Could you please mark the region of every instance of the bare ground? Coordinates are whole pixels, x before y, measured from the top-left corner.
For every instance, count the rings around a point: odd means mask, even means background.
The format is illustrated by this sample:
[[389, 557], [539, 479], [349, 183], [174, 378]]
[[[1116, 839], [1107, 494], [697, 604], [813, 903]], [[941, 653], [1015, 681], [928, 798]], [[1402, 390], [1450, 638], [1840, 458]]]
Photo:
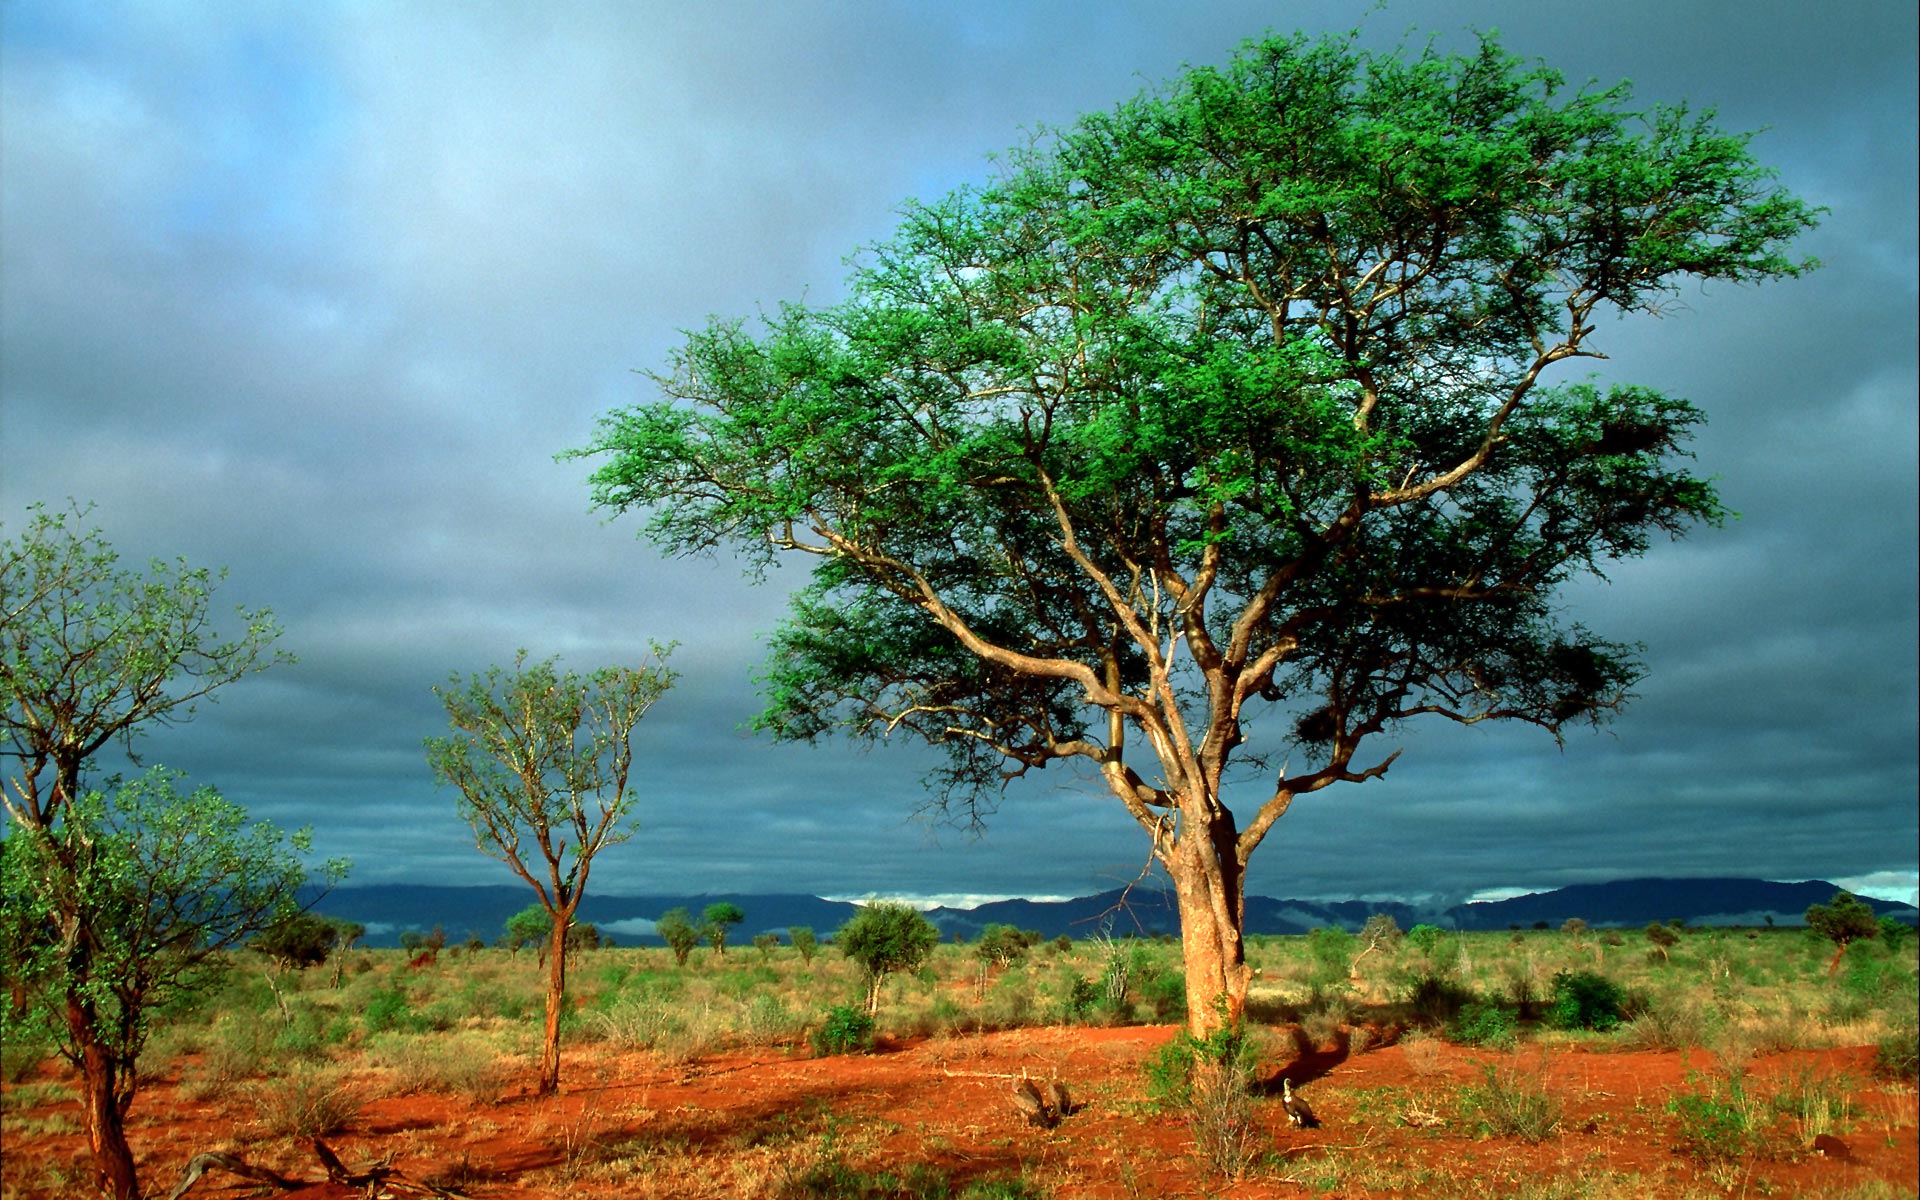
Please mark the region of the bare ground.
[[[1231, 1181], [1204, 1160], [1189, 1122], [1147, 1104], [1143, 1066], [1174, 1032], [1167, 1027], [1045, 1028], [883, 1045], [875, 1054], [818, 1058], [778, 1050], [720, 1055], [678, 1064], [589, 1044], [566, 1053], [561, 1094], [539, 1099], [512, 1085], [496, 1100], [427, 1093], [398, 1095], [378, 1070], [349, 1073], [359, 1110], [328, 1141], [350, 1168], [389, 1159], [402, 1197], [419, 1181], [482, 1200], [556, 1197], [750, 1197], [939, 1194], [925, 1180], [948, 1179], [955, 1195], [979, 1181], [1023, 1180], [1033, 1194], [1069, 1200], [1139, 1197], [1426, 1196], [1576, 1198], [1775, 1196], [1870, 1198], [1914, 1195], [1920, 1181], [1915, 1088], [1871, 1075], [1871, 1048], [1785, 1052], [1736, 1065], [1769, 1124], [1765, 1139], [1724, 1156], [1685, 1143], [1670, 1097], [1723, 1094], [1728, 1068], [1705, 1051], [1594, 1051], [1571, 1045], [1492, 1053], [1374, 1030], [1314, 1047], [1295, 1031], [1277, 1031], [1252, 1111], [1250, 1172]], [[331, 1183], [304, 1142], [260, 1130], [258, 1083], [206, 1096], [186, 1059], [142, 1089], [129, 1130], [151, 1196], [165, 1196], [194, 1154], [219, 1149], [312, 1184], [283, 1195], [322, 1198], [366, 1195]], [[8, 1092], [0, 1188], [7, 1200], [86, 1195], [86, 1147], [71, 1089], [46, 1086], [61, 1077], [52, 1067]], [[1489, 1133], [1467, 1096], [1488, 1083], [1487, 1068], [1503, 1084], [1546, 1097], [1560, 1119], [1539, 1141]], [[1083, 1107], [1052, 1130], [1027, 1127], [1008, 1100], [1012, 1076], [1065, 1079]], [[1825, 1155], [1810, 1148], [1818, 1127], [1771, 1100], [1798, 1084], [1844, 1100]], [[255, 1182], [212, 1170], [186, 1194], [200, 1199], [274, 1194]], [[1320, 1129], [1290, 1128], [1276, 1094], [1284, 1072], [1324, 1120]]]

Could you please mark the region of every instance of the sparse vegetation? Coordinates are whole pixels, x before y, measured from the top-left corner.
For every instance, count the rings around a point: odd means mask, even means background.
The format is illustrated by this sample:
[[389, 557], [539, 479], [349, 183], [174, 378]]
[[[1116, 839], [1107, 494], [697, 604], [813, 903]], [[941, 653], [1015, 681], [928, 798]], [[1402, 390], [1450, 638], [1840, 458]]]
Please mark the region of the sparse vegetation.
[[[1109, 1058], [1042, 1026], [1067, 1016], [1104, 1025], [1181, 1019], [1177, 999], [1157, 1010], [1141, 997], [1178, 974], [1178, 944], [1143, 938], [1089, 939], [1008, 963], [981, 992], [976, 944], [938, 945], [867, 1013], [868, 971], [858, 959], [779, 947], [762, 957], [696, 955], [683, 967], [666, 948], [600, 950], [576, 976], [568, 1032], [592, 1114], [563, 1092], [564, 1115], [528, 1126], [525, 1136], [556, 1148], [521, 1184], [589, 1195], [659, 1194], [776, 1196], [818, 1164], [818, 1137], [831, 1126], [845, 1180], [907, 1179], [890, 1113], [841, 1098], [813, 1115], [674, 1117], [665, 1098], [712, 1073], [715, 1056], [748, 1053], [756, 1065], [727, 1064], [713, 1079], [782, 1078], [788, 1057], [816, 1056], [808, 1070], [886, 1073], [889, 1098], [910, 1078], [959, 1107], [1005, 1087], [973, 1076], [1059, 1070], [1100, 1120], [1063, 1122], [1041, 1150], [1014, 1142], [1019, 1163], [1126, 1161], [1177, 1116], [1178, 1140], [1152, 1143], [1215, 1193], [1229, 1176], [1474, 1200], [1459, 1181], [1417, 1172], [1436, 1139], [1546, 1141], [1569, 1164], [1598, 1152], [1587, 1127], [1603, 1104], [1602, 1139], [1628, 1132], [1681, 1151], [1679, 1181], [1594, 1170], [1542, 1174], [1526, 1195], [1693, 1199], [1726, 1191], [1722, 1179], [1794, 1164], [1822, 1131], [1868, 1154], [1888, 1139], [1912, 1144], [1914, 944], [1856, 943], [1834, 982], [1824, 976], [1827, 943], [1800, 929], [1739, 933], [1695, 928], [1666, 966], [1637, 954], [1610, 959], [1603, 973], [1567, 938], [1436, 932], [1425, 952], [1409, 938], [1368, 958], [1365, 980], [1330, 986], [1311, 938], [1259, 937], [1251, 947], [1259, 1022], [1246, 1023], [1233, 1051], [1181, 1038], [1162, 1051], [1159, 1033], [1122, 1038], [1132, 1057]], [[536, 1053], [544, 976], [531, 955], [465, 955], [430, 972], [407, 970], [398, 950], [360, 950], [337, 986], [319, 971], [281, 977], [286, 1020], [265, 981], [272, 967], [257, 953], [234, 952], [223, 985], [199, 1008], [167, 1013], [141, 1074], [267, 1140], [268, 1130], [338, 1123], [343, 1145], [393, 1104], [440, 1113], [446, 1132], [520, 1128], [495, 1113]], [[8, 1141], [73, 1131], [71, 1075], [37, 1062], [5, 1084]], [[1568, 1043], [1585, 1050], [1700, 1056], [1699, 1075], [1663, 1094], [1617, 1084], [1605, 1100], [1588, 1093], [1589, 1055], [1558, 1052]], [[1328, 1123], [1324, 1131], [1289, 1131], [1279, 1114], [1274, 1075], [1292, 1064], [1334, 1062], [1332, 1074], [1294, 1079]], [[992, 1104], [920, 1136], [982, 1155], [1018, 1128]], [[1853, 1069], [1781, 1067], [1772, 1054], [1864, 1045]], [[477, 1178], [502, 1179], [483, 1155], [452, 1139], [441, 1144]], [[917, 1177], [950, 1196], [980, 1181], [936, 1172]], [[1530, 1014], [1512, 999], [1519, 978], [1540, 979]], [[1610, 1028], [1566, 1015], [1606, 1013], [1616, 999], [1623, 1021]], [[1374, 1147], [1336, 1158], [1313, 1147], [1352, 1142]], [[1468, 1046], [1432, 1036], [1459, 1030], [1491, 1043]], [[1046, 1190], [1063, 1177], [1039, 1172], [1023, 1185]], [[1315, 988], [1340, 995], [1332, 1009], [1314, 1007]], [[1369, 1093], [1344, 1082], [1356, 1071], [1375, 1080]], [[1218, 1059], [1238, 1064], [1215, 1075], [1195, 1067]], [[1847, 1001], [1846, 1023], [1833, 1024], [1832, 999]], [[1123, 1138], [1105, 1150], [1084, 1138]], [[1125, 1003], [1110, 1007], [1109, 979]]]

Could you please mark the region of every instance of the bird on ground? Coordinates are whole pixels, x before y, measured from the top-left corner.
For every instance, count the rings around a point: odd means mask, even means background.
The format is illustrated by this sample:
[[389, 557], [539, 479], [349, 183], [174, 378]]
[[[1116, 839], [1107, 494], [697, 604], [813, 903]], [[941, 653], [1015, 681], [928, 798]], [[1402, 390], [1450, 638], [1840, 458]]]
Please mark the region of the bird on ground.
[[1038, 1086], [1023, 1073], [1021, 1077], [1015, 1084], [1012, 1093], [1013, 1106], [1026, 1118], [1029, 1124], [1050, 1128], [1056, 1123], [1057, 1118], [1047, 1104]]
[[1295, 1095], [1292, 1090], [1290, 1079], [1282, 1077], [1282, 1106], [1290, 1123], [1297, 1128], [1318, 1128], [1321, 1123], [1304, 1098]]
[[1046, 1098], [1050, 1103], [1056, 1115], [1056, 1119], [1072, 1115], [1075, 1110], [1067, 1085], [1055, 1075], [1050, 1081], [1046, 1090]]

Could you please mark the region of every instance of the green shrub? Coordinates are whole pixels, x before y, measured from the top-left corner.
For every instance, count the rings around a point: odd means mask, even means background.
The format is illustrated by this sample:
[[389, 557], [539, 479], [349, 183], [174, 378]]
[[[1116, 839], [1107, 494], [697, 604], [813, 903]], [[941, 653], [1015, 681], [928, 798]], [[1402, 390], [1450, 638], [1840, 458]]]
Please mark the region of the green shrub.
[[1184, 976], [1178, 972], [1164, 970], [1155, 964], [1156, 969], [1146, 973], [1137, 987], [1140, 1003], [1154, 1022], [1165, 1022], [1183, 1015], [1186, 1009], [1186, 990]]
[[1495, 1003], [1476, 1001], [1465, 1004], [1447, 1028], [1446, 1035], [1449, 1040], [1466, 1045], [1495, 1048], [1511, 1047], [1517, 1039], [1517, 1023], [1515, 1015], [1510, 1009]]
[[1880, 1040], [1876, 1047], [1874, 1070], [1882, 1076], [1913, 1081], [1920, 1077], [1920, 1027], [1909, 1019]]
[[367, 1001], [363, 1013], [363, 1024], [368, 1033], [377, 1033], [403, 1029], [416, 1032], [424, 1025], [413, 1012], [409, 999], [403, 990], [395, 986], [376, 991]]
[[[1415, 980], [1404, 999], [1416, 1019], [1434, 1025], [1444, 1025], [1453, 1021], [1464, 1007], [1475, 999], [1472, 991], [1445, 975], [1430, 972]], [[1432, 925], [1415, 927], [1433, 929]]]
[[821, 1026], [813, 1031], [810, 1042], [815, 1052], [823, 1056], [869, 1050], [873, 1045], [874, 1021], [870, 1015], [855, 1006], [837, 1005], [829, 1009]]
[[1597, 973], [1586, 971], [1561, 971], [1555, 975], [1552, 983], [1551, 1000], [1546, 1013], [1546, 1022], [1554, 1028], [1566, 1030], [1581, 1029], [1609, 1031], [1619, 1026], [1624, 1018], [1625, 995], [1620, 985]]
[[1250, 1080], [1255, 1066], [1255, 1049], [1243, 1024], [1232, 1024], [1220, 1028], [1203, 1038], [1197, 1038], [1184, 1029], [1147, 1061], [1144, 1070], [1148, 1101], [1164, 1107], [1186, 1108], [1192, 1104], [1196, 1069], [1203, 1066], [1219, 1067], [1240, 1076], [1244, 1082]]
[[1094, 982], [1080, 975], [1069, 973], [1064, 984], [1064, 992], [1060, 1001], [1060, 1018], [1063, 1023], [1082, 1023], [1095, 1009], [1103, 994]]
[[1732, 1161], [1747, 1157], [1758, 1149], [1761, 1141], [1762, 1124], [1759, 1105], [1747, 1093], [1742, 1079], [1736, 1074], [1704, 1094], [1686, 1094], [1669, 1099], [1666, 1109], [1676, 1117], [1680, 1148], [1685, 1153], [1708, 1160]]
[[1184, 1030], [1147, 1062], [1144, 1069], [1149, 1100], [1158, 1105], [1183, 1111], [1191, 1128], [1196, 1149], [1218, 1173], [1230, 1179], [1241, 1178], [1257, 1157], [1262, 1138], [1253, 1109], [1250, 1087], [1257, 1053], [1243, 1023], [1228, 1024], [1199, 1039]]

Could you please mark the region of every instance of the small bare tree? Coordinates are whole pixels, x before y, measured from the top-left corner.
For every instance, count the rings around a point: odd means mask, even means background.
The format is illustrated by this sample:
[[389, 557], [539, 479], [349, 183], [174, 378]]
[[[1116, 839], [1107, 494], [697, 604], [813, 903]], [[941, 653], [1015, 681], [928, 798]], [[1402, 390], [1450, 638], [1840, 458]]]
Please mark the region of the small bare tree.
[[630, 738], [636, 724], [676, 678], [664, 663], [672, 647], [655, 644], [638, 668], [604, 668], [586, 676], [556, 670], [553, 658], [530, 664], [523, 649], [510, 670], [494, 667], [465, 681], [455, 674], [447, 687], [434, 689], [447, 709], [454, 734], [426, 739], [426, 756], [437, 780], [459, 789], [459, 813], [471, 824], [479, 850], [505, 863], [534, 889], [551, 920], [544, 1046], [537, 1093], [558, 1091], [560, 1017], [564, 997], [566, 938], [585, 891], [593, 859], [602, 849], [631, 837]]

